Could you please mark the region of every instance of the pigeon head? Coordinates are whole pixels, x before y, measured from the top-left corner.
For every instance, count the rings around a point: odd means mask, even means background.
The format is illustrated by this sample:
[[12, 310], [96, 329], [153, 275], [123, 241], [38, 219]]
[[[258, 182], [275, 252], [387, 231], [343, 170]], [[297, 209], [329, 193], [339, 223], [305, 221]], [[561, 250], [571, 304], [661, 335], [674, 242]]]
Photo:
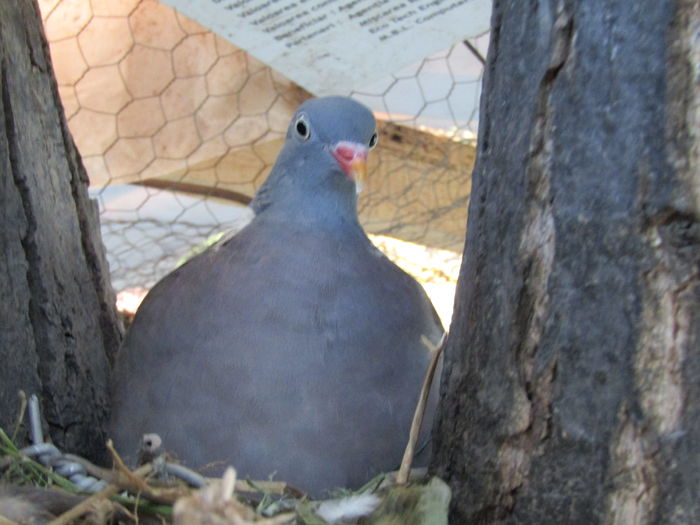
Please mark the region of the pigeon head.
[[376, 122], [370, 110], [354, 100], [343, 97], [322, 97], [308, 100], [298, 108], [289, 125], [284, 146], [266, 181], [260, 189], [251, 205], [256, 213], [276, 213], [285, 216], [287, 220], [297, 219], [326, 221], [341, 220], [357, 220], [356, 198], [366, 175], [366, 163], [369, 150], [377, 143]]
[[315, 149], [329, 160], [328, 153], [336, 160], [337, 165], [329, 163], [327, 169], [337, 175], [341, 172], [353, 180], [357, 186], [361, 186], [366, 175], [366, 162], [368, 151], [376, 145], [377, 138], [375, 118], [367, 108], [351, 99], [343, 97], [326, 97], [308, 100], [296, 112], [290, 124], [287, 135], [287, 144], [295, 153]]

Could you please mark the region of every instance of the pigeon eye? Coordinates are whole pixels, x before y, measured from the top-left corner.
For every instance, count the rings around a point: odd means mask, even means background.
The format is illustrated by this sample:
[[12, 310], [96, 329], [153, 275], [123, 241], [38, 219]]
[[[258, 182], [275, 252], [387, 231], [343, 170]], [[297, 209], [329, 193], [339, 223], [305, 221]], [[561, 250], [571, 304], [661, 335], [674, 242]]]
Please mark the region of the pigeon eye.
[[303, 116], [296, 121], [295, 126], [295, 130], [298, 136], [303, 140], [307, 140], [310, 135], [310, 129]]
[[378, 140], [378, 137], [377, 132], [374, 132], [369, 142], [369, 149], [373, 149], [377, 144]]

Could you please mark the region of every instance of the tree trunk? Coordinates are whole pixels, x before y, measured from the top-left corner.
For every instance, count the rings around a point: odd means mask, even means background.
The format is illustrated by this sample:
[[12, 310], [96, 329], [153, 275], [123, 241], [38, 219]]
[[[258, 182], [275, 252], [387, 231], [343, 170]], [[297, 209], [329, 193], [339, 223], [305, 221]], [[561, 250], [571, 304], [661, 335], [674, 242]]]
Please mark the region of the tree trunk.
[[0, 209], [2, 213], [0, 276], [0, 357], [0, 425], [7, 430], [12, 428], [19, 409], [18, 390], [40, 395], [44, 415], [53, 441], [68, 451], [78, 451], [94, 458], [104, 449], [106, 419], [108, 415], [108, 379], [111, 359], [121, 338], [101, 240], [96, 205], [88, 198], [86, 174], [65, 123], [37, 5], [34, 0], [13, 0], [0, 2], [0, 143]]
[[596, 523], [643, 524], [700, 523], [700, 234], [700, 4], [695, 0], [573, 0], [549, 1], [495, 0], [467, 237], [442, 385], [442, 403], [436, 426], [432, 469], [448, 481], [453, 489], [452, 523]]

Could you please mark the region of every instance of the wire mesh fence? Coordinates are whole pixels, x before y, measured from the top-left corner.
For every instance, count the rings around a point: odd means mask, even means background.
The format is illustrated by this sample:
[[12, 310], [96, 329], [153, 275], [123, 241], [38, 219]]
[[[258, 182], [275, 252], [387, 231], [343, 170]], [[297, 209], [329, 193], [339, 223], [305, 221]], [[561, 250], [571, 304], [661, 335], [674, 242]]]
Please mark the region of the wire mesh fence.
[[[289, 119], [298, 105], [312, 95], [239, 48], [167, 6], [153, 0], [39, 0], [60, 93], [70, 129], [88, 172], [91, 194], [99, 201], [102, 229], [113, 284], [117, 292], [137, 287], [146, 290], [213, 234], [243, 225], [249, 215], [246, 206], [267, 174], [281, 145]], [[382, 249], [424, 282], [448, 285], [432, 291], [446, 304], [437, 307], [448, 318], [464, 236], [478, 118], [478, 101], [488, 34], [482, 34], [429, 57], [368, 87], [347, 94], [368, 105], [379, 119], [379, 145], [370, 157], [370, 177], [359, 203], [361, 222]]]

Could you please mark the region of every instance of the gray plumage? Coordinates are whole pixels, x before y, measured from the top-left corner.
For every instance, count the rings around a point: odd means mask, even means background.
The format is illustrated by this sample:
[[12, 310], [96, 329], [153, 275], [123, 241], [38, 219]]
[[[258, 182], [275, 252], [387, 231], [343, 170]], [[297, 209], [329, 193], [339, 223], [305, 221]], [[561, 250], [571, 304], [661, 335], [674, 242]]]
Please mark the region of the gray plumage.
[[357, 220], [355, 183], [332, 154], [337, 143], [369, 144], [375, 131], [375, 120], [367, 108], [347, 98], [330, 97], [307, 101], [296, 112], [276, 164], [251, 205], [256, 214], [251, 223], [228, 241], [210, 248], [164, 278], [149, 293], [138, 312], [121, 349], [115, 370], [111, 434], [120, 452], [136, 451], [142, 433], [159, 433], [166, 448], [194, 469], [216, 461], [233, 465], [242, 477], [285, 480], [316, 495], [338, 486], [357, 487], [377, 473], [398, 467], [429, 356], [420, 336], [425, 335], [436, 344], [443, 332], [432, 305], [419, 284], [380, 253], [370, 242]]

